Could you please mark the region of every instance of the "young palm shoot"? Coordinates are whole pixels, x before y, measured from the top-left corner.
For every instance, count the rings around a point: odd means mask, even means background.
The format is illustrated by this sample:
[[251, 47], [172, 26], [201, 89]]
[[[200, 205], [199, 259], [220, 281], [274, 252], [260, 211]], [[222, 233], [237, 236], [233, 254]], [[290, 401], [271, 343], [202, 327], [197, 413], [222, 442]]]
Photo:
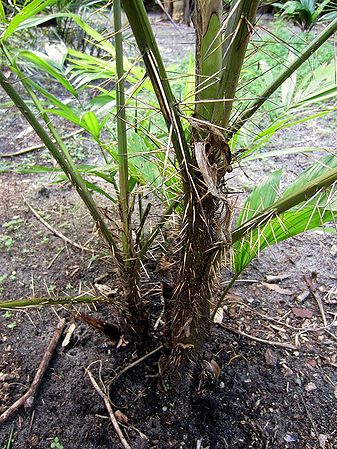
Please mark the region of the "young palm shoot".
[[125, 78], [123, 63], [124, 57], [121, 12], [121, 0], [115, 0], [113, 10], [114, 16], [115, 38], [116, 64], [116, 100], [117, 112], [116, 116], [117, 130], [119, 173], [119, 204], [121, 221], [123, 256], [123, 266], [120, 271], [122, 284], [125, 298], [128, 306], [127, 326], [130, 327], [134, 338], [141, 345], [148, 331], [147, 316], [140, 294], [139, 282], [140, 278], [139, 270], [140, 266], [139, 260], [135, 253], [134, 243], [132, 235], [131, 220], [132, 211], [130, 208], [129, 193], [128, 148], [127, 137], [124, 83], [124, 76]]

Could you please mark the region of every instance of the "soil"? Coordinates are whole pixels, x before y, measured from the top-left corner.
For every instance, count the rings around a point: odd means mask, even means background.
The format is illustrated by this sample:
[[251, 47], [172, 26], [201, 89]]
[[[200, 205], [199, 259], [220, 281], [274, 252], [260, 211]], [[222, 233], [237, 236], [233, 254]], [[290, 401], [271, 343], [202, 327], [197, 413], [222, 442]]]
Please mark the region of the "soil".
[[[158, 366], [160, 350], [115, 379], [115, 375], [138, 359], [135, 349], [125, 341], [118, 349], [105, 337], [84, 323], [74, 319], [75, 313], [80, 310], [93, 317], [114, 321], [114, 312], [106, 305], [64, 307], [60, 306], [15, 312], [0, 312], [0, 414], [27, 391], [60, 317], [66, 317], [68, 329], [73, 322], [75, 327], [67, 346], [58, 345], [31, 409], [19, 411], [0, 427], [0, 448], [116, 449], [122, 447], [109, 419], [103, 401], [94, 390], [86, 372], [87, 368], [107, 385], [113, 409], [121, 411], [127, 419], [121, 426], [133, 449], [152, 448], [308, 449], [337, 447], [336, 411], [337, 389], [336, 367], [337, 237], [317, 230], [294, 238], [262, 253], [244, 273], [228, 295], [223, 308], [222, 325], [215, 324], [205, 348], [202, 374], [196, 378], [193, 393], [188, 397], [175, 397], [160, 380]], [[0, 273], [2, 300], [59, 295], [90, 294], [103, 283], [113, 290], [117, 284], [113, 267], [73, 189], [66, 185], [51, 185], [49, 176], [21, 175], [12, 172], [0, 174], [1, 249]], [[277, 150], [286, 140], [334, 149], [335, 134], [329, 120], [322, 118], [303, 126], [276, 135], [271, 145]], [[27, 124], [15, 110], [2, 114], [0, 153], [9, 153], [38, 143], [27, 129]], [[284, 166], [288, 181], [311, 162], [307, 156], [302, 154], [255, 163], [248, 174], [252, 180], [275, 167]], [[191, 46], [181, 45], [181, 38], [168, 23], [156, 23], [156, 31], [169, 61], [187, 54]], [[54, 227], [73, 241], [93, 250], [81, 251], [46, 229], [32, 213], [27, 204], [31, 205]], [[31, 155], [2, 160], [2, 164], [18, 167], [28, 163], [37, 163], [47, 157], [43, 150]], [[191, 29], [180, 25], [183, 38], [191, 44]], [[317, 272], [317, 289], [314, 295], [305, 282], [314, 279]], [[231, 274], [225, 271], [221, 283], [225, 286]], [[160, 343], [154, 340], [148, 351], [156, 349]], [[320, 312], [319, 301], [323, 303], [324, 313]]]

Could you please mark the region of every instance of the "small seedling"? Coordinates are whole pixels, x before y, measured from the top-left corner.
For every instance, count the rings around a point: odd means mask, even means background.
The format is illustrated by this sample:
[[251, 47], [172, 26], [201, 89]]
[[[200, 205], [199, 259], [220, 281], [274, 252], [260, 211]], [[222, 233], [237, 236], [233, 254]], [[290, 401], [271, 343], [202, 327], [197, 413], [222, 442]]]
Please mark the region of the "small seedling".
[[50, 284], [47, 288], [48, 292], [54, 292], [57, 287], [55, 284]]
[[7, 442], [5, 448], [3, 449], [10, 449], [12, 448], [13, 440], [14, 442], [13, 437], [14, 425], [11, 429], [10, 435]]
[[62, 443], [60, 441], [58, 437], [55, 437], [53, 441], [50, 446], [53, 449], [64, 449], [64, 447]]
[[49, 238], [45, 236], [44, 236], [41, 241], [41, 244], [45, 244], [49, 242]]
[[9, 251], [11, 250], [14, 242], [12, 238], [8, 235], [1, 235], [0, 238], [0, 248], [3, 248]]
[[20, 229], [22, 222], [23, 224], [23, 219], [22, 219], [18, 217], [13, 217], [13, 219], [7, 222], [6, 222], [2, 225], [3, 227], [4, 228], [15, 231]]
[[[12, 313], [10, 311], [6, 311], [3, 313], [3, 317], [7, 320], [8, 320], [12, 319]], [[16, 321], [13, 321], [7, 325], [7, 328], [11, 329], [15, 329], [17, 325]]]
[[8, 277], [8, 274], [3, 274], [5, 275], [0, 275], [0, 284], [4, 283]]
[[34, 249], [29, 248], [25, 248], [22, 250], [22, 254], [25, 255], [35, 254], [33, 253], [35, 252]]

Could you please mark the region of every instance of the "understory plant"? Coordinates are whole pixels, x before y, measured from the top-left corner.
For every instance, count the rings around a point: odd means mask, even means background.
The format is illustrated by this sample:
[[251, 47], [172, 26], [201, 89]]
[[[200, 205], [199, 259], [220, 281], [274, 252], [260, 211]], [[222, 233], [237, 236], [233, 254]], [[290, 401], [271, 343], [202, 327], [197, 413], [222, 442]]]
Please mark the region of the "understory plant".
[[[223, 267], [232, 268], [234, 281], [254, 257], [267, 247], [310, 229], [315, 229], [335, 220], [336, 208], [337, 157], [333, 154], [326, 155], [310, 167], [285, 189], [280, 189], [281, 171], [272, 172], [264, 181], [259, 183], [248, 197], [238, 216], [233, 216], [233, 193], [227, 181], [234, 177], [243, 158], [254, 161], [254, 155], [276, 130], [336, 110], [333, 100], [337, 92], [335, 78], [320, 73], [320, 78], [306, 79], [314, 87], [305, 94], [294, 91], [295, 73], [310, 56], [333, 35], [337, 28], [336, 18], [300, 52], [287, 60], [283, 69], [270, 79], [269, 69], [264, 74], [268, 81], [254, 100], [242, 95], [249, 81], [249, 61], [254, 52], [251, 43], [259, 0], [233, 0], [227, 13], [223, 15], [223, 0], [196, 0], [193, 18], [196, 40], [195, 61], [190, 63], [182, 90], [180, 85], [176, 96], [176, 82], [163, 62], [142, 0], [123, 0], [122, 5], [129, 24], [122, 23], [121, 0], [115, 0], [113, 6], [114, 33], [106, 35], [98, 32], [72, 12], [44, 13], [54, 2], [50, 0], [33, 0], [27, 4], [8, 22], [3, 14], [4, 29], [0, 41], [2, 52], [13, 75], [0, 72], [0, 84], [28, 121], [60, 167], [39, 168], [45, 171], [63, 172], [81, 197], [107, 246], [117, 269], [121, 288], [120, 300], [110, 300], [121, 320], [121, 325], [131, 341], [140, 348], [150, 346], [155, 332], [162, 343], [161, 372], [178, 393], [188, 390], [199, 362], [203, 345], [209, 334], [213, 315], [220, 304], [213, 301]], [[104, 51], [104, 57], [100, 58], [68, 48], [61, 42], [47, 44], [44, 51], [32, 51], [11, 45], [12, 37], [39, 22], [61, 15], [72, 20], [85, 31], [91, 43]], [[99, 163], [76, 165], [54, 122], [55, 117], [72, 122], [89, 134], [102, 155]], [[163, 314], [154, 326], [150, 315], [151, 305], [144, 296], [141, 285], [146, 259], [153, 247], [158, 262], [155, 275], [160, 277], [164, 303]], [[272, 107], [280, 88], [286, 100], [282, 112], [258, 132], [254, 131], [254, 121], [260, 111]], [[123, 37], [128, 34], [127, 25], [131, 29], [139, 55], [127, 57]], [[33, 299], [0, 303], [2, 309], [49, 302]], [[102, 197], [107, 208], [117, 208], [120, 220], [112, 222], [100, 206]], [[100, 298], [60, 298], [60, 303], [100, 301]], [[156, 245], [161, 232], [166, 233], [173, 221], [174, 229], [160, 246]], [[67, 99], [60, 99], [49, 86], [52, 79]], [[160, 217], [155, 220], [152, 213], [153, 203], [159, 203]], [[42, 73], [50, 80], [45, 85], [37, 75]], [[15, 89], [18, 78], [24, 91]], [[243, 140], [248, 147], [239, 148]]]
[[330, 0], [289, 0], [283, 3], [279, 2], [272, 4], [281, 11], [281, 15], [286, 18], [299, 25], [302, 30], [309, 30], [317, 23], [320, 18], [323, 20], [328, 20], [336, 15], [336, 5]]

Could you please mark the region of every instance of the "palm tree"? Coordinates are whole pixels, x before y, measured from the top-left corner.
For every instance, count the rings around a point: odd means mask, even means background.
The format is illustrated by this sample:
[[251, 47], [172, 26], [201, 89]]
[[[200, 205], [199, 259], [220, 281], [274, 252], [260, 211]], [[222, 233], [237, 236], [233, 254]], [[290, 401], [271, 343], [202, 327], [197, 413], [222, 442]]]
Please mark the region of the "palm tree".
[[[168, 249], [163, 277], [165, 307], [162, 340], [165, 355], [161, 359], [162, 372], [179, 393], [188, 389], [211, 325], [211, 299], [223, 266], [230, 263], [232, 248], [236, 251], [235, 267], [237, 276], [255, 255], [266, 246], [334, 219], [336, 206], [337, 157], [331, 156], [309, 171], [277, 198], [279, 178], [272, 177], [269, 185], [264, 185], [265, 198], [261, 202], [261, 188], [253, 192], [239, 219], [237, 229], [231, 230], [232, 217], [227, 180], [234, 161], [230, 145], [237, 134], [268, 99], [320, 45], [324, 43], [337, 29], [337, 19], [324, 29], [273, 81], [265, 90], [240, 113], [233, 113], [233, 105], [238, 93], [238, 84], [259, 5], [259, 0], [232, 0], [228, 14], [223, 18], [223, 0], [196, 0], [193, 20], [196, 36], [194, 108], [192, 115], [184, 115], [175, 98], [142, 0], [123, 0], [122, 4], [130, 24], [147, 72], [136, 70], [125, 58], [122, 42], [120, 0], [114, 0], [115, 46], [75, 16], [70, 16], [117, 62], [112, 66], [83, 54], [78, 59], [73, 55], [81, 77], [90, 66], [90, 81], [96, 67], [98, 79], [104, 72], [110, 81], [113, 72], [116, 80], [116, 89], [113, 98], [116, 112], [118, 151], [101, 141], [100, 132], [107, 120], [100, 122], [93, 111], [77, 114], [23, 74], [7, 47], [7, 40], [24, 21], [42, 9], [41, 0], [35, 0], [10, 22], [1, 40], [2, 48], [12, 67], [21, 80], [45, 124], [44, 128], [1, 71], [0, 84], [20, 109], [73, 184], [86, 205], [109, 249], [118, 269], [124, 294], [122, 312], [130, 337], [140, 346], [144, 346], [151, 335], [148, 306], [140, 291], [140, 275], [142, 260], [171, 212], [175, 209], [181, 217], [178, 234]], [[154, 178], [142, 164], [136, 165], [129, 154], [124, 81], [126, 76], [136, 92], [148, 76], [168, 130], [169, 142], [164, 160], [156, 159], [158, 167], [151, 162], [151, 169], [166, 172], [173, 153], [169, 181], [165, 183], [167, 208], [158, 223], [140, 244], [140, 237], [149, 211], [140, 209], [138, 230], [134, 237], [131, 218], [134, 208], [132, 187], [138, 184], [153, 186]], [[49, 113], [56, 113], [73, 121], [88, 131], [116, 165], [103, 172], [96, 166], [95, 175], [116, 186], [121, 222], [119, 233], [112, 232], [88, 188], [87, 175], [85, 168], [76, 167], [49, 117]], [[73, 94], [74, 90], [68, 79], [69, 67], [64, 73], [51, 67], [37, 55], [25, 51], [21, 54], [41, 70], [45, 70]], [[46, 111], [33, 90], [37, 89], [54, 106]], [[158, 140], [151, 134], [146, 145]], [[172, 178], [179, 188], [170, 190]], [[287, 227], [281, 222], [286, 215]], [[119, 172], [118, 181], [113, 177]]]

